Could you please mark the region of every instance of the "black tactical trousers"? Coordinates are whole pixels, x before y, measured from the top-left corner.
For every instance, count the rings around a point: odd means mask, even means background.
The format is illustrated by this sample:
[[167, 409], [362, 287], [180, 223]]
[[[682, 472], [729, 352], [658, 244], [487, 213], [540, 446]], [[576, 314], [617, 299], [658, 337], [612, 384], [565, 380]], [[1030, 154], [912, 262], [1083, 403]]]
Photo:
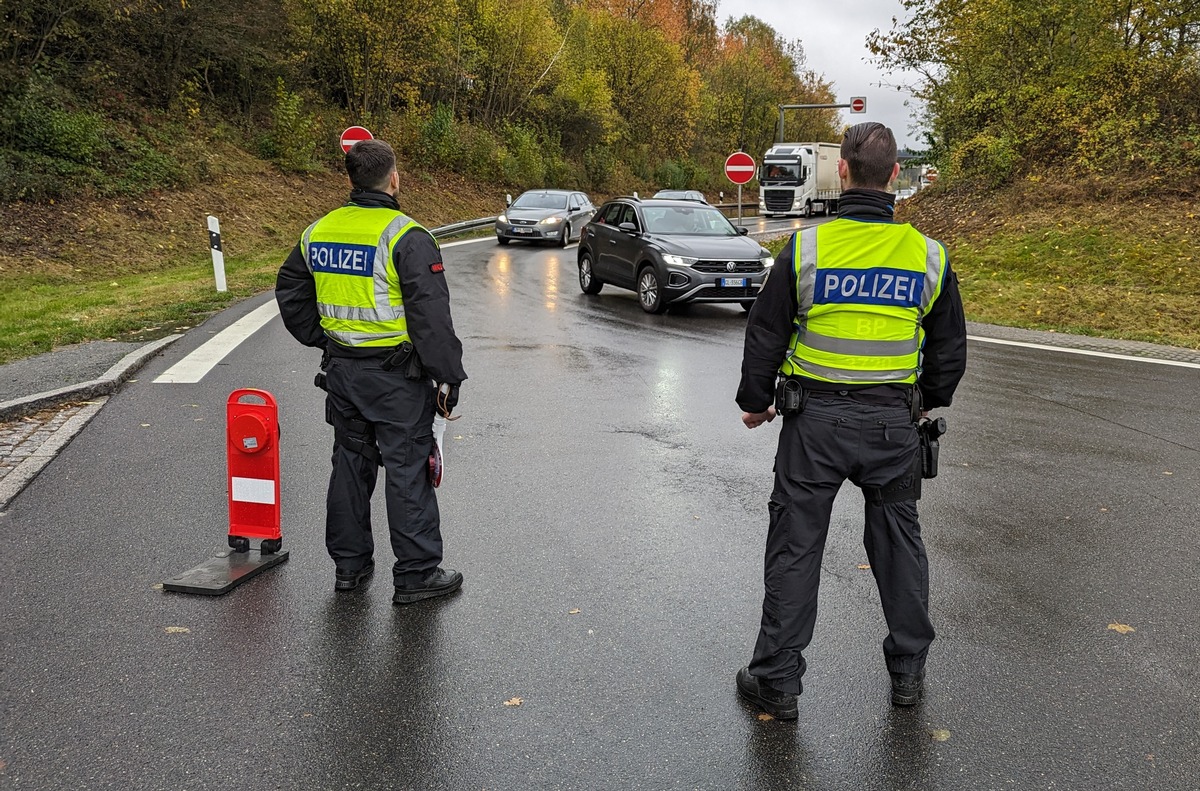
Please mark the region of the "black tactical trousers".
[[[345, 419], [364, 421], [373, 428], [385, 471], [385, 494], [391, 542], [396, 561], [392, 569], [396, 584], [413, 583], [440, 564], [443, 550], [438, 507], [435, 492], [428, 479], [428, 457], [432, 448], [433, 390], [431, 382], [407, 380], [401, 370], [383, 371], [378, 358], [332, 358], [327, 371], [328, 405]], [[326, 543], [331, 557], [339, 569], [357, 570], [372, 558], [374, 549], [371, 521], [371, 499], [379, 472], [375, 461], [338, 443], [334, 446], [327, 500]]]
[[765, 591], [761, 627], [749, 671], [777, 689], [799, 694], [806, 665], [802, 652], [810, 644], [815, 626], [821, 562], [834, 499], [844, 480], [849, 479], [866, 494], [864, 545], [878, 588], [889, 633], [882, 646], [889, 671], [910, 673], [921, 669], [935, 633], [928, 612], [928, 566], [915, 503], [919, 494], [918, 435], [907, 406], [863, 403], [834, 394], [811, 392], [802, 414], [785, 417], [776, 458], [775, 485], [769, 504], [770, 520], [765, 553]]

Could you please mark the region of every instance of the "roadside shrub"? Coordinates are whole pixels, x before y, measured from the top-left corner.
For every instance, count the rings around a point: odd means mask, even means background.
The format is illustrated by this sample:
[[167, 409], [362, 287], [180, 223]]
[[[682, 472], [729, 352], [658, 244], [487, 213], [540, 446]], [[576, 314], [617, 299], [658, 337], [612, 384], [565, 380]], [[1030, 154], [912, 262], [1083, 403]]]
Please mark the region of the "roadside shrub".
[[1011, 140], [1005, 137], [998, 137], [988, 134], [979, 134], [954, 149], [951, 155], [951, 169], [955, 177], [979, 182], [992, 187], [998, 187], [1008, 182], [1016, 172], [1019, 162], [1018, 154]]
[[297, 94], [287, 91], [283, 78], [278, 78], [276, 85], [275, 96], [271, 111], [271, 128], [260, 144], [261, 154], [278, 165], [282, 170], [301, 173], [310, 172], [319, 167], [314, 154], [320, 137], [314, 117], [303, 109], [303, 99]]
[[605, 146], [592, 146], [585, 151], [583, 157], [583, 167], [591, 189], [600, 192], [608, 192], [612, 189], [617, 162], [616, 158], [611, 149]]
[[458, 134], [457, 125], [452, 108], [444, 104], [438, 104], [421, 126], [414, 151], [427, 162], [438, 167], [453, 169], [460, 163], [462, 156], [462, 147]]
[[506, 155], [503, 159], [502, 167], [504, 182], [523, 188], [539, 187], [545, 185], [546, 173], [541, 146], [534, 131], [520, 124], [507, 124], [503, 131], [505, 142]]
[[12, 95], [0, 113], [0, 145], [20, 151], [37, 154], [82, 165], [96, 165], [112, 146], [106, 136], [105, 121], [99, 114], [84, 110], [69, 109], [62, 94], [47, 80], [32, 77], [23, 90]]

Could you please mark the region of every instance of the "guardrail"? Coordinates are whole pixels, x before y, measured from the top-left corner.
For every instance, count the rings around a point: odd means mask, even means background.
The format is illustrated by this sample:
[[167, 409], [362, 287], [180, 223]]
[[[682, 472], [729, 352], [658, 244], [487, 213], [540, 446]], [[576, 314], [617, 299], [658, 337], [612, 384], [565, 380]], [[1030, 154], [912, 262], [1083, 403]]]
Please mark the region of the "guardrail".
[[488, 217], [454, 223], [430, 229], [430, 233], [436, 238], [440, 238], [447, 237], [474, 230], [485, 228], [494, 224], [497, 219], [496, 216]]

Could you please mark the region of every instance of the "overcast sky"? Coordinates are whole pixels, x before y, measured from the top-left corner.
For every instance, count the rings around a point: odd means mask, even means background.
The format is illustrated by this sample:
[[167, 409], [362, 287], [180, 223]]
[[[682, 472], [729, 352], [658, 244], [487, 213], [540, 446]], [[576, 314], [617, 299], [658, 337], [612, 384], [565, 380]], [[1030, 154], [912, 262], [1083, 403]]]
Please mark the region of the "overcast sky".
[[810, 0], [719, 0], [717, 18], [722, 26], [728, 18], [751, 14], [767, 22], [786, 40], [801, 40], [807, 59], [806, 66], [821, 75], [832, 84], [838, 103], [848, 103], [852, 96], [866, 96], [867, 113], [851, 115], [848, 110], [841, 110], [845, 122], [878, 121], [892, 127], [900, 147], [921, 144], [922, 138], [912, 132], [911, 109], [904, 104], [910, 98], [907, 92], [899, 92], [893, 87], [880, 87], [879, 82], [891, 86], [914, 82], [914, 77], [906, 74], [885, 74], [868, 62], [870, 54], [866, 46], [866, 37], [875, 28], [889, 32], [893, 16], [903, 18], [904, 10], [899, 0], [828, 0], [821, 2]]

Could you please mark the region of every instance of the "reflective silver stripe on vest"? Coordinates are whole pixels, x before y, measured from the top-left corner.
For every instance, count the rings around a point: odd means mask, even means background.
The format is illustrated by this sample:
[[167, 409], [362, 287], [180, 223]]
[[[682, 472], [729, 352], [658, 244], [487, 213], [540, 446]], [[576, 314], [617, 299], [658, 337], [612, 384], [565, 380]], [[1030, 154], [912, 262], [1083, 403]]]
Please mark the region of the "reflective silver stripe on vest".
[[[389, 307], [389, 289], [387, 264], [391, 256], [392, 243], [403, 228], [413, 222], [410, 218], [403, 214], [399, 214], [396, 218], [389, 223], [380, 236], [376, 251], [374, 274], [375, 300], [376, 308], [381, 311]], [[380, 315], [378, 319], [368, 318], [364, 320], [386, 320], [392, 317]], [[397, 287], [399, 276], [397, 272]]]
[[840, 382], [870, 382], [891, 383], [902, 382], [914, 374], [914, 369], [886, 370], [874, 371], [859, 369], [845, 369], [835, 368], [819, 365], [802, 359], [794, 358], [793, 363], [802, 370], [817, 377]]
[[317, 223], [315, 222], [307, 227], [302, 236], [302, 256], [307, 268], [310, 273], [313, 271], [308, 252], [311, 234]]
[[343, 345], [350, 346], [359, 346], [367, 342], [382, 339], [399, 338], [408, 337], [406, 332], [362, 333], [340, 332], [326, 329], [324, 333]]
[[942, 268], [939, 242], [924, 236], [927, 249], [925, 281], [920, 304], [920, 315], [924, 316], [930, 307], [942, 273]]
[[800, 266], [797, 276], [797, 291], [799, 311], [802, 315], [807, 316], [808, 311], [812, 308], [814, 299], [817, 258], [817, 232], [815, 227], [810, 229], [808, 233], [801, 232], [800, 239]]
[[798, 344], [823, 352], [864, 357], [890, 357], [907, 355], [918, 351], [919, 347], [918, 337], [902, 340], [891, 341], [877, 340], [858, 340], [830, 337], [805, 329], [799, 333]]
[[357, 321], [377, 321], [404, 318], [405, 314], [403, 306], [388, 306], [379, 309], [338, 306], [325, 303], [318, 303], [317, 307], [321, 316], [335, 319]]

